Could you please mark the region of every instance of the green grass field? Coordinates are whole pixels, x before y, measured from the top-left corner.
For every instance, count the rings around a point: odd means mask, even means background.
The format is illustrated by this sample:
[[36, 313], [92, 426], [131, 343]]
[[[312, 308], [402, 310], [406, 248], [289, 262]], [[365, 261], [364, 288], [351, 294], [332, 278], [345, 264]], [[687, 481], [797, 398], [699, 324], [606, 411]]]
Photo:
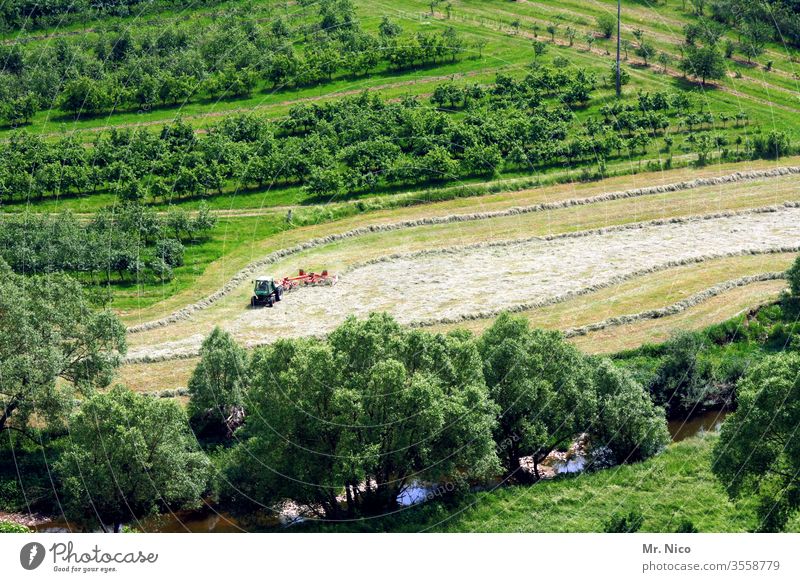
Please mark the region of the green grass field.
[[[176, 200], [148, 199], [143, 203], [160, 214], [177, 206], [193, 215], [205, 204], [219, 219], [204, 239], [186, 242], [184, 261], [165, 284], [153, 272], [108, 284], [112, 308], [129, 327], [162, 319], [223, 289], [237, 273], [274, 252], [319, 239], [323, 242], [276, 260], [263, 269], [279, 278], [302, 269], [346, 274], [393, 255], [587, 231], [642, 222], [739, 212], [800, 203], [796, 174], [671, 190], [643, 196], [586, 202], [587, 198], [610, 193], [800, 164], [800, 155], [746, 161], [738, 153], [743, 144], [775, 130], [787, 133], [794, 154], [800, 153], [800, 80], [796, 67], [800, 51], [772, 42], [752, 64], [738, 53], [726, 60], [725, 77], [705, 84], [684, 76], [677, 67], [684, 25], [698, 21], [681, 0], [623, 1], [622, 36], [633, 43], [640, 34], [668, 59], [646, 63], [629, 47], [623, 63], [631, 78], [624, 90], [625, 103], [634, 104], [640, 91], [690, 94], [693, 111], [710, 111], [715, 121], [689, 128], [674, 114], [667, 129], [641, 151], [631, 148], [606, 159], [523, 167], [509, 163], [498, 173], [396, 187], [387, 179], [368, 189], [313, 196], [297, 182], [262, 188], [242, 188], [228, 178], [218, 193]], [[596, 17], [617, 11], [615, 0], [453, 0], [435, 5], [426, 0], [353, 0], [362, 29], [375, 34], [384, 16], [401, 25], [405, 34], [454, 28], [465, 37], [467, 49], [461, 58], [398, 71], [383, 63], [366, 76], [335, 71], [329, 80], [312, 86], [276, 87], [262, 79], [248, 98], [213, 98], [201, 91], [183, 104], [136, 111], [129, 108], [77, 118], [58, 109], [37, 112], [22, 128], [0, 127], [0, 141], [9, 141], [17, 130], [39, 135], [49, 144], [71, 134], [87, 149], [101, 133], [120, 128], [143, 128], [156, 134], [179, 117], [200, 137], [227, 115], [253, 111], [277, 123], [298, 103], [328, 103], [369, 90], [394, 103], [411, 94], [425, 104], [441, 83], [493, 85], [499, 73], [522, 79], [530, 70], [536, 41], [548, 46], [540, 62], [585, 68], [599, 79], [588, 103], [573, 109], [567, 139], [578, 137], [616, 99], [609, 79], [616, 39], [599, 35]], [[441, 498], [378, 518], [337, 525], [309, 522], [291, 531], [496, 532], [601, 532], [611, 516], [636, 511], [644, 516], [643, 532], [670, 532], [688, 521], [701, 532], [746, 532], [756, 526], [755, 507], [748, 501], [731, 502], [710, 470], [717, 436], [710, 433], [675, 443], [645, 462], [475, 493], [454, 500]], [[272, 311], [248, 312], [252, 283], [247, 276], [218, 299], [164, 325], [127, 335], [130, 359], [114, 379], [141, 393], [185, 387], [198, 361], [196, 353], [180, 352], [220, 325], [242, 345], [258, 345], [267, 336], [282, 337], [288, 323], [313, 330], [314, 316], [298, 322], [287, 301]], [[667, 307], [732, 279], [783, 271], [795, 260], [795, 253], [778, 247], [669, 266], [522, 312], [535, 327], [562, 330]], [[703, 329], [775, 300], [787, 285], [782, 278], [736, 287], [675, 314], [613, 325], [569, 340], [588, 354], [607, 354], [636, 363], [649, 358], [635, 350], [665, 341], [677, 332]], [[157, 33], [166, 22], [180, 22], [199, 30], [213, 25], [227, 9], [246, 10], [245, 18], [265, 24], [282, 15], [297, 27], [312, 23], [314, 4], [273, 0], [231, 0], [208, 6], [150, 13], [138, 18], [104, 18], [64, 27], [2, 36], [1, 43], [37, 48], [64, 42], [87, 52], [106, 32], [127, 27]], [[83, 224], [120, 201], [105, 185], [93, 194], [46, 195], [0, 206], [2, 213], [74, 213]], [[491, 324], [496, 313], [471, 319], [472, 311], [457, 323], [433, 323], [432, 331], [466, 329], [479, 333]], [[689, 142], [696, 133], [724, 136], [727, 144], [717, 146], [703, 165]], [[501, 274], [540, 268], [498, 253], [481, 267]], [[0, 494], [18, 502], [16, 474], [6, 462]], [[711, 353], [722, 361], [736, 350], [763, 357], [763, 344], [745, 343]], [[37, 483], [46, 483], [44, 469], [33, 448], [25, 453]], [[399, 293], [381, 303], [388, 312], [412, 309]], [[503, 215], [430, 222], [424, 220], [492, 212]], [[455, 288], [470, 274], [442, 272]], [[517, 212], [520, 207], [563, 203], [543, 210]], [[799, 515], [790, 522], [788, 531], [800, 532]], [[406, 222], [402, 228], [377, 230], [373, 227]], [[0, 510], [21, 511], [23, 505], [6, 503]], [[468, 114], [455, 110], [448, 119], [463, 120]], [[300, 50], [308, 40], [300, 35], [294, 41]], [[336, 238], [358, 228], [357, 236]], [[414, 284], [415, 273], [402, 273]], [[723, 38], [737, 40], [733, 30]]]
[[[387, 518], [360, 521], [355, 525], [322, 526], [317, 524], [296, 528], [300, 531], [366, 531], [520, 533], [602, 532], [611, 516], [637, 510], [645, 517], [641, 532], [671, 532], [688, 520], [701, 533], [751, 531], [756, 523], [753, 507], [745, 502], [731, 502], [711, 472], [712, 450], [717, 437], [711, 433], [670, 445], [665, 452], [645, 462], [574, 476], [567, 476], [529, 486], [511, 486], [471, 495], [454, 506], [435, 502], [404, 509]], [[800, 520], [795, 519], [786, 530], [796, 532], [800, 527]]]

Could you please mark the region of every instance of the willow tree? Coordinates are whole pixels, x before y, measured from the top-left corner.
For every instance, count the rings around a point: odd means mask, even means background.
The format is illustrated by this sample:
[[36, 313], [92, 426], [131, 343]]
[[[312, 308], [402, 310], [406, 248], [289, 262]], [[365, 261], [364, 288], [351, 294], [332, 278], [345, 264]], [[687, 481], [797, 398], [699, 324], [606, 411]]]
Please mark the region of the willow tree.
[[54, 467], [62, 483], [65, 511], [68, 517], [79, 523], [98, 524], [103, 531], [119, 532], [124, 523], [133, 522], [136, 526], [142, 518], [163, 511], [198, 506], [208, 479], [208, 463], [204, 454], [198, 450], [196, 440], [189, 429], [186, 414], [177, 402], [138, 394], [117, 385], [111, 391], [97, 394], [83, 402], [78, 413], [70, 420], [68, 445]]
[[788, 353], [768, 357], [753, 367], [738, 384], [738, 407], [736, 412], [728, 417], [722, 427], [719, 442], [715, 445], [712, 469], [732, 499], [753, 498], [757, 499], [758, 531], [781, 531], [791, 516], [800, 509], [800, 440], [797, 436], [800, 425], [800, 354]]
[[77, 281], [65, 275], [55, 274], [27, 277], [13, 273], [0, 257], [0, 431], [13, 429], [24, 432], [34, 414], [43, 420], [52, 422], [62, 419], [72, 406], [76, 395], [91, 393], [94, 389], [108, 385], [126, 350], [125, 328], [111, 311], [95, 309]]
[[665, 413], [662, 407], [654, 405], [647, 390], [632, 377], [630, 373], [615, 366], [611, 360], [605, 358], [599, 361], [594, 372], [594, 380], [598, 398], [598, 417], [590, 432], [594, 445], [607, 447], [617, 463], [641, 461], [661, 451], [670, 442]]
[[497, 409], [490, 401], [482, 375], [480, 358], [472, 337], [460, 333], [441, 335], [403, 329], [390, 316], [374, 314], [362, 322], [351, 317], [325, 340], [284, 340], [257, 351], [253, 358], [247, 419], [238, 434], [244, 440], [234, 453], [228, 477], [241, 493], [263, 504], [289, 498], [330, 518], [390, 510], [398, 504], [397, 498], [416, 481], [456, 480], [464, 484], [469, 478], [491, 476], [499, 469], [492, 434]]
[[530, 328], [528, 319], [502, 314], [480, 339], [479, 347], [484, 363], [484, 373], [491, 397], [500, 407], [500, 414], [495, 436], [501, 461], [509, 476], [521, 481], [531, 480], [531, 475], [520, 468], [520, 457], [531, 456], [533, 463], [533, 478], [539, 479], [539, 465], [557, 446], [570, 444], [571, 440], [590, 428], [596, 418], [597, 398], [593, 384], [591, 368], [586, 358], [558, 333]]
[[208, 430], [214, 432], [223, 431], [229, 435], [241, 424], [244, 416], [244, 400], [247, 387], [247, 376], [248, 356], [246, 350], [237, 344], [229, 333], [216, 326], [211, 334], [204, 340], [200, 350], [200, 361], [194, 370], [188, 382], [189, 397], [188, 412], [193, 425], [201, 432]]

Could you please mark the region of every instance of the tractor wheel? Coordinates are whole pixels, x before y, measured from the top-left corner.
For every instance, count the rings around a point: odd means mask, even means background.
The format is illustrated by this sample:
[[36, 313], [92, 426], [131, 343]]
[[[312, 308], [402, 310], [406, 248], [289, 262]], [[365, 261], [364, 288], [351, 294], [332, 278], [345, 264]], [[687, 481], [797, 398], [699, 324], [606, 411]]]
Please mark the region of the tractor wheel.
[[275, 302], [277, 302], [281, 301], [282, 297], [282, 291], [279, 289], [277, 289], [275, 293]]
[[257, 298], [254, 296], [252, 296], [250, 301], [251, 307], [254, 308], [257, 306]]
[[268, 297], [270, 298], [267, 298], [266, 303], [267, 307], [272, 307], [274, 302], [273, 298], [272, 297]]

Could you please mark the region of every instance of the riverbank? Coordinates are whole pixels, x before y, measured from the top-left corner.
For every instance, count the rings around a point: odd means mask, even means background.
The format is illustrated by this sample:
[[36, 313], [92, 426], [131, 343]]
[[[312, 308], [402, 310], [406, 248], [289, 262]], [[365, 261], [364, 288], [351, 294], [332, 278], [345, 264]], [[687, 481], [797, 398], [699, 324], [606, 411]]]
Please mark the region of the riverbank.
[[[273, 515], [254, 515], [244, 520], [218, 510], [206, 501], [200, 509], [178, 511], [146, 519], [140, 523], [128, 525], [138, 531], [165, 533], [232, 533], [256, 530], [270, 530], [283, 529], [287, 522]], [[687, 420], [675, 420], [668, 424], [673, 443], [689, 440], [703, 439], [707, 434], [717, 432], [727, 412], [721, 411], [710, 411]], [[550, 480], [561, 481], [568, 474], [578, 475], [583, 469], [584, 461], [582, 445], [577, 444], [566, 453], [554, 452], [542, 466], [543, 481], [531, 487], [540, 487]], [[0, 522], [9, 522], [25, 526], [42, 533], [60, 533], [80, 530], [73, 524], [69, 524], [62, 518], [36, 513], [32, 514], [4, 512], [0, 511]], [[405, 492], [399, 500], [402, 507], [401, 512], [417, 512], [415, 505], [424, 502], [436, 507], [448, 491], [447, 487], [430, 487], [416, 486]], [[662, 454], [671, 455], [674, 444]], [[619, 467], [604, 470], [610, 472], [618, 471]], [[527, 488], [511, 487], [517, 491]], [[466, 507], [472, 509], [471, 505], [467, 502]], [[497, 493], [499, 489], [488, 495]]]
[[[706, 432], [670, 445], [663, 453], [643, 463], [624, 465], [597, 472], [563, 476], [528, 486], [511, 486], [471, 495], [456, 505], [435, 502], [405, 509], [391, 516], [349, 524], [305, 524], [291, 531], [428, 532], [473, 532], [496, 533], [529, 532], [553, 533], [576, 532], [601, 532], [612, 515], [640, 512], [644, 519], [641, 532], [672, 532], [689, 522], [700, 532], [745, 532], [753, 528], [756, 522], [752, 504], [743, 502], [731, 503], [710, 470], [713, 447], [718, 435]], [[800, 519], [793, 519], [786, 531], [800, 532]]]

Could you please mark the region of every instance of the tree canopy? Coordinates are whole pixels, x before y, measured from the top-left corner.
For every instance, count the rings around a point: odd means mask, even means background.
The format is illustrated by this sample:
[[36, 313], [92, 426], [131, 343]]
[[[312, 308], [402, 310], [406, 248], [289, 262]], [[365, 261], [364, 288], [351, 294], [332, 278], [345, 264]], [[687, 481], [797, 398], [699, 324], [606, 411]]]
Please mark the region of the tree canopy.
[[126, 351], [125, 329], [116, 316], [107, 310], [96, 310], [87, 298], [80, 284], [69, 276], [58, 274], [27, 277], [13, 273], [0, 257], [0, 380], [0, 431], [11, 428], [24, 430], [33, 414], [53, 422], [58, 421], [72, 406], [75, 393], [90, 394], [94, 388], [107, 386]]
[[253, 358], [248, 414], [239, 434], [244, 440], [234, 456], [233, 475], [245, 494], [261, 502], [287, 498], [306, 505], [330, 518], [340, 516], [346, 511], [353, 515], [395, 508], [399, 494], [416, 482], [460, 475], [465, 479], [492, 475], [498, 467], [492, 435], [497, 409], [491, 402], [482, 377], [480, 357], [473, 341], [465, 334], [437, 335], [403, 329], [387, 315], [375, 314], [363, 321], [350, 318], [325, 340], [281, 340], [256, 352]]
[[188, 406], [188, 413], [196, 429], [202, 432], [207, 429], [214, 431], [223, 430], [230, 435], [243, 421], [245, 394], [248, 382], [247, 378], [248, 356], [246, 351], [235, 342], [229, 333], [215, 327], [211, 334], [204, 340], [200, 350], [200, 361], [193, 371], [188, 384], [190, 398]]
[[81, 523], [89, 522], [98, 525], [105, 531], [119, 531], [124, 523], [141, 519], [167, 509], [173, 510], [198, 504], [209, 477], [206, 455], [198, 450], [183, 410], [178, 403], [135, 393], [118, 385], [108, 392], [96, 394], [83, 402], [78, 413], [70, 421], [69, 444], [56, 463], [55, 470], [61, 479], [67, 516]]
[[597, 415], [597, 399], [592, 380], [591, 369], [585, 357], [557, 333], [530, 328], [526, 318], [502, 314], [479, 340], [479, 349], [483, 359], [484, 374], [491, 398], [500, 406], [500, 414], [495, 436], [501, 461], [508, 474], [519, 480], [526, 480], [528, 476], [520, 467], [520, 457], [531, 456], [534, 464], [534, 477], [539, 478], [538, 464], [558, 446], [567, 443], [591, 427]]
[[684, 48], [684, 56], [680, 63], [681, 68], [685, 73], [700, 79], [704, 85], [708, 79], [720, 79], [724, 77], [725, 73], [725, 65], [724, 58], [717, 45], [693, 46], [689, 45]]
[[598, 396], [598, 411], [597, 420], [590, 431], [595, 446], [605, 446], [610, 450], [616, 463], [641, 461], [661, 451], [670, 441], [663, 408], [654, 405], [649, 394], [642, 385], [635, 381], [628, 372], [617, 367], [609, 359], [603, 359], [597, 364], [594, 375], [594, 382]]
[[800, 425], [800, 353], [785, 353], [768, 357], [752, 367], [738, 385], [738, 410], [728, 417], [722, 427], [720, 439], [715, 448], [715, 456], [712, 468], [732, 499], [754, 496], [758, 502], [759, 531], [781, 531], [790, 517], [800, 509], [800, 439], [796, 438]]

